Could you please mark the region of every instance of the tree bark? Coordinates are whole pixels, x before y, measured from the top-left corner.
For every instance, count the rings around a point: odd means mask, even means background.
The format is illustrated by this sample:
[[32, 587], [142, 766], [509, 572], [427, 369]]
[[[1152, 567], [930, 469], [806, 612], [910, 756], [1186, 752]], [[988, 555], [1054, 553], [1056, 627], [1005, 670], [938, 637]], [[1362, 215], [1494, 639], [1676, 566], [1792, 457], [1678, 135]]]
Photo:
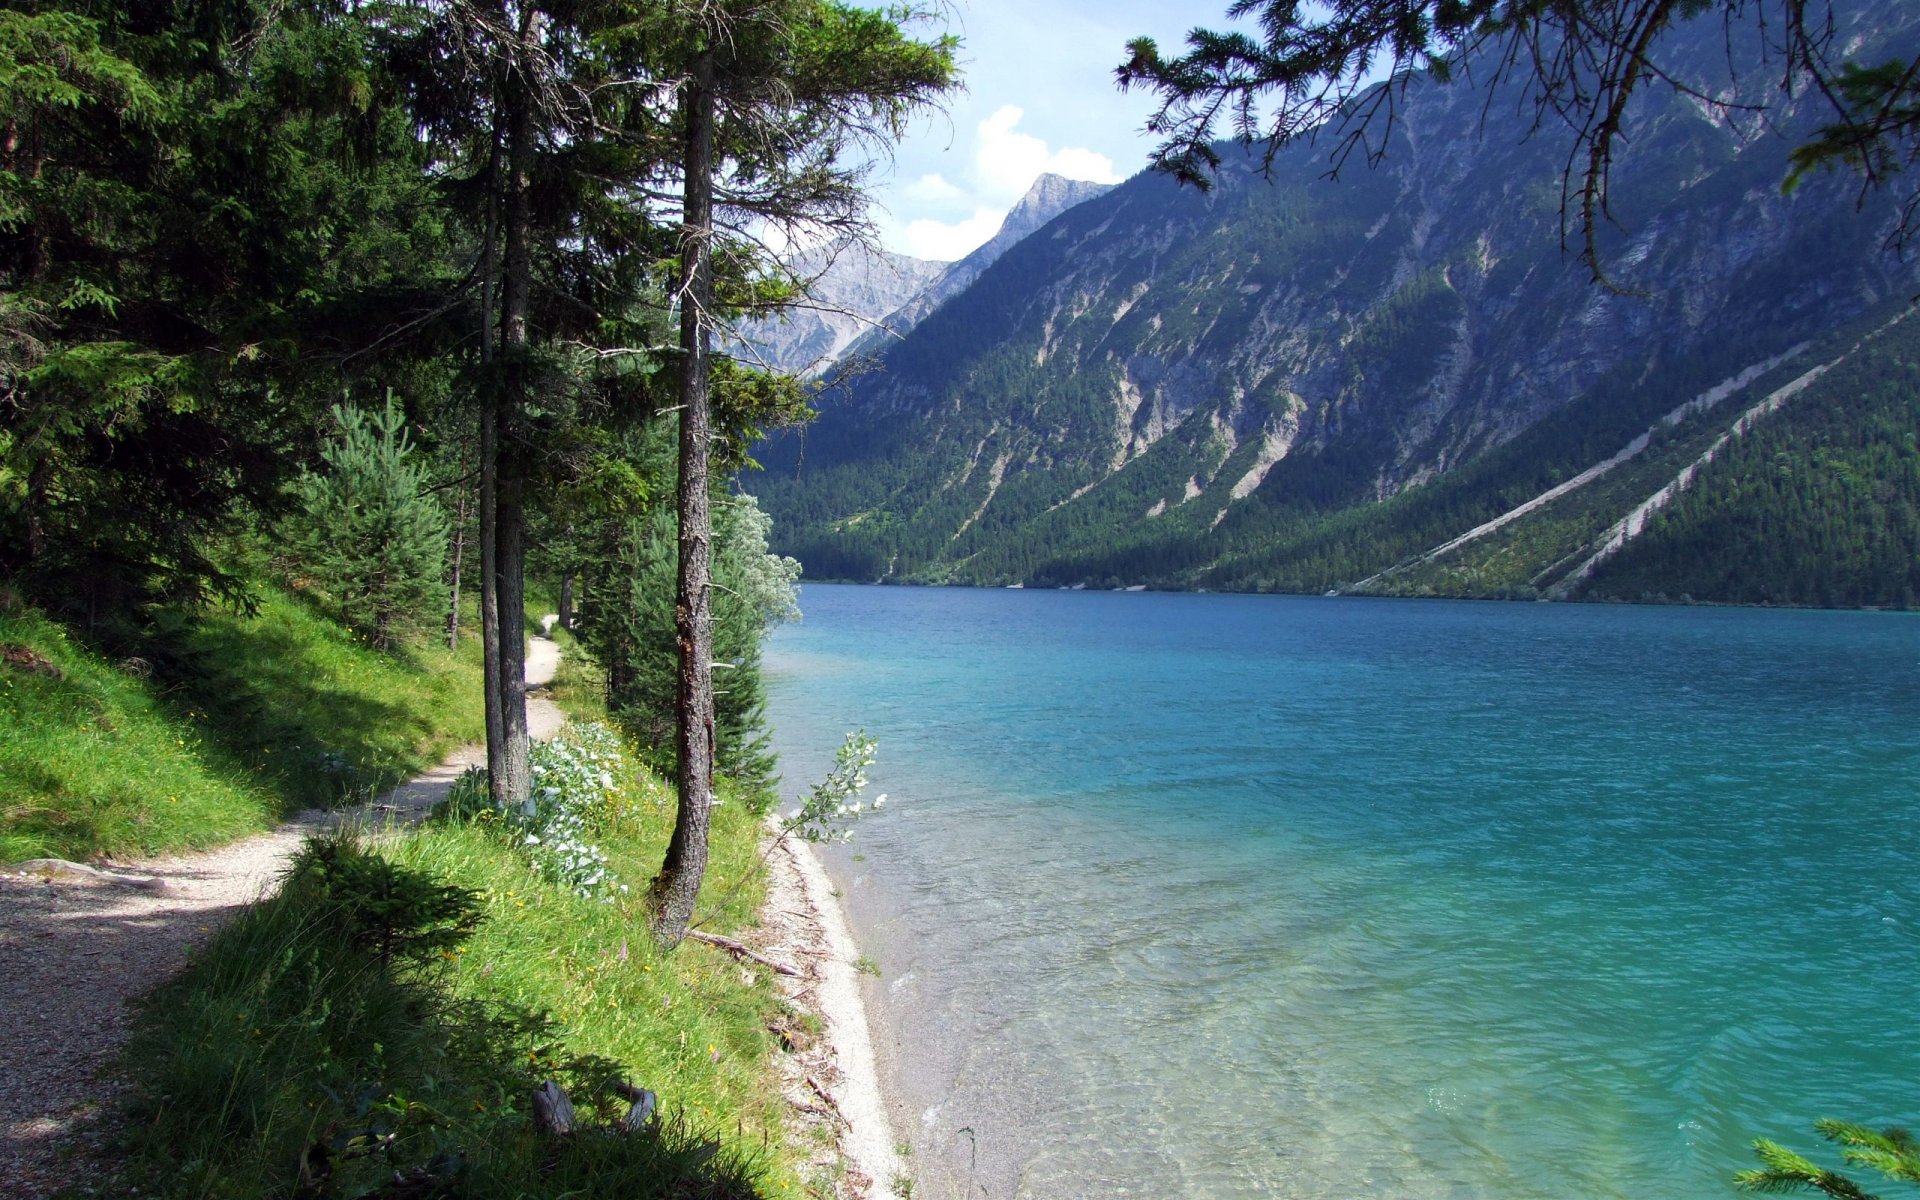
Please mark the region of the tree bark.
[[479, 448], [479, 521], [480, 589], [479, 618], [483, 657], [483, 694], [490, 797], [497, 806], [505, 806], [511, 800], [498, 784], [506, 778], [504, 763], [506, 740], [504, 732], [501, 680], [500, 609], [497, 585], [497, 411], [500, 391], [494, 371], [493, 291], [497, 268], [496, 248], [499, 234], [500, 132], [496, 121], [487, 174], [487, 218], [483, 250], [481, 337], [482, 388]]
[[715, 113], [713, 52], [709, 46], [696, 57], [685, 102], [684, 193], [679, 275], [681, 373], [678, 456], [679, 561], [675, 612], [678, 659], [676, 722], [678, 804], [674, 831], [661, 869], [651, 885], [649, 899], [654, 934], [664, 945], [677, 945], [687, 931], [707, 864], [714, 753], [714, 700], [712, 691], [711, 526], [708, 491], [710, 426], [709, 385], [712, 205]]
[[[450, 600], [447, 624], [448, 650], [457, 652], [460, 632], [460, 610], [463, 558], [466, 526], [469, 518], [468, 504], [470, 499], [463, 483], [458, 491], [450, 571]], [[459, 467], [464, 473], [465, 463], [463, 454]]]
[[[523, 75], [509, 75], [502, 106], [507, 120], [507, 175], [503, 229], [504, 261], [501, 302], [501, 401], [496, 444], [495, 573], [499, 653], [500, 752], [489, 751], [493, 798], [500, 806], [524, 803], [530, 793], [530, 750], [526, 705], [524, 599], [526, 470], [524, 445], [528, 384], [528, 305], [531, 282], [531, 218], [530, 181], [535, 137], [531, 98]], [[540, 37], [539, 14], [530, 14], [521, 34], [521, 48], [531, 47]]]
[[573, 629], [574, 619], [574, 573], [570, 570], [564, 572], [560, 580], [558, 602], [558, 627], [571, 633]]
[[500, 606], [497, 565], [496, 445], [497, 399], [490, 385], [482, 407], [480, 439], [480, 492], [479, 505], [481, 580], [479, 615], [483, 654], [483, 682], [489, 793], [497, 807], [512, 803], [510, 795], [502, 790], [499, 782], [505, 779], [504, 760], [505, 744], [501, 686]]
[[43, 449], [39, 456], [35, 458], [29, 470], [25, 513], [27, 526], [28, 556], [31, 561], [39, 561], [47, 550], [47, 536], [45, 526], [46, 511], [51, 493], [53, 473], [49, 450]]

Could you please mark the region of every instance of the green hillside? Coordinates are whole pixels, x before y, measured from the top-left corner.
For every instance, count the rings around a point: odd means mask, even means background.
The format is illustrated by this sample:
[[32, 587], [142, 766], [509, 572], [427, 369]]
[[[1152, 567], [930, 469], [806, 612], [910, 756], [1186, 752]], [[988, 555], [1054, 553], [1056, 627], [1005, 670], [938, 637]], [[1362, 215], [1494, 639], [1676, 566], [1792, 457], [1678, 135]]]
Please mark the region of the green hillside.
[[[1783, 194], [1791, 138], [1813, 115], [1782, 112], [1778, 136], [1746, 137], [1684, 99], [1645, 95], [1632, 111], [1634, 150], [1613, 177], [1618, 220], [1602, 243], [1628, 293], [1594, 286], [1561, 244], [1558, 159], [1524, 120], [1463, 86], [1413, 88], [1382, 166], [1326, 179], [1320, 150], [1295, 145], [1275, 158], [1271, 179], [1233, 152], [1207, 194], [1146, 174], [1071, 209], [1019, 244], [885, 353], [874, 371], [820, 397], [817, 421], [761, 443], [765, 473], [745, 482], [776, 520], [775, 549], [801, 559], [810, 578], [919, 583], [1304, 591], [1350, 588], [1433, 549], [1611, 457], [1676, 407], [1781, 356], [1832, 354], [1858, 322], [1887, 314], [1914, 294], [1916, 265], [1886, 250], [1887, 199], [1858, 197], [1844, 176], [1818, 176]], [[1477, 545], [1452, 564], [1400, 571], [1369, 589], [1480, 596], [1535, 594], [1541, 574], [1623, 515], [1694, 430], [1661, 426], [1653, 447], [1569, 507], [1501, 534], [1509, 552], [1496, 564]], [[1912, 44], [1913, 16], [1894, 5], [1869, 5], [1849, 15], [1860, 38], [1882, 47]], [[1711, 59], [1722, 36], [1717, 22], [1700, 22], [1692, 50]], [[1811, 547], [1839, 546], [1810, 528], [1790, 534]], [[1691, 595], [1729, 600], [1752, 593], [1712, 586]], [[1645, 594], [1686, 592], [1646, 577]], [[1756, 388], [1798, 372], [1786, 362]]]
[[266, 587], [253, 614], [215, 609], [176, 623], [137, 654], [112, 659], [35, 610], [18, 606], [0, 617], [0, 863], [45, 856], [80, 858], [145, 854], [212, 845], [270, 827], [297, 810], [365, 797], [438, 762], [448, 750], [481, 737], [479, 645], [469, 638], [457, 654], [435, 645], [416, 645], [397, 655], [379, 652], [296, 594]]

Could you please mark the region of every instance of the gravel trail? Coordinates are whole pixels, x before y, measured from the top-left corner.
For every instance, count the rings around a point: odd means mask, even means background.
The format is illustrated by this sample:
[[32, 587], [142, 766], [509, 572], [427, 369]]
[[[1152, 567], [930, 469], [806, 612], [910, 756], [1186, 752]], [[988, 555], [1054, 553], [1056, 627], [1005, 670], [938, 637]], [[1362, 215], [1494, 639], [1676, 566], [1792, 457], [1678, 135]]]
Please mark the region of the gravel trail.
[[[360, 812], [306, 812], [276, 830], [205, 852], [115, 864], [111, 874], [67, 867], [0, 868], [0, 1196], [32, 1200], [92, 1176], [101, 1133], [93, 1120], [125, 1085], [110, 1073], [128, 1030], [128, 1002], [176, 974], [215, 930], [270, 889], [305, 836], [345, 821], [417, 818], [431, 808], [469, 764], [484, 763], [484, 747], [467, 746]], [[527, 642], [528, 685], [543, 686], [552, 680], [560, 657], [556, 642], [537, 636]], [[565, 720], [557, 706], [537, 694], [528, 698], [529, 731], [536, 740], [551, 737]], [[147, 886], [133, 886], [112, 876], [133, 877]]]

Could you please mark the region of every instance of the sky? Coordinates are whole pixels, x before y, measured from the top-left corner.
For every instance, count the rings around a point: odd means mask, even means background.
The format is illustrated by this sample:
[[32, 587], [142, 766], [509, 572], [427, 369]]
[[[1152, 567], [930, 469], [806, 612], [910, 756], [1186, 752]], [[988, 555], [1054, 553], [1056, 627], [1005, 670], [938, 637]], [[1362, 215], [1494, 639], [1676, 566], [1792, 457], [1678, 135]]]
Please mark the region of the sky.
[[[953, 97], [944, 112], [917, 119], [895, 153], [893, 165], [878, 171], [872, 182], [875, 224], [886, 249], [925, 259], [957, 260], [993, 235], [1007, 211], [1046, 170], [1074, 179], [1118, 182], [1142, 170], [1156, 139], [1141, 130], [1154, 105], [1149, 93], [1119, 93], [1113, 75], [1132, 36], [1153, 35], [1165, 49], [1178, 48], [1190, 27], [1222, 25], [1226, 0], [952, 0], [943, 28], [959, 36], [963, 91]], [[941, 31], [937, 22], [916, 32], [925, 38]]]

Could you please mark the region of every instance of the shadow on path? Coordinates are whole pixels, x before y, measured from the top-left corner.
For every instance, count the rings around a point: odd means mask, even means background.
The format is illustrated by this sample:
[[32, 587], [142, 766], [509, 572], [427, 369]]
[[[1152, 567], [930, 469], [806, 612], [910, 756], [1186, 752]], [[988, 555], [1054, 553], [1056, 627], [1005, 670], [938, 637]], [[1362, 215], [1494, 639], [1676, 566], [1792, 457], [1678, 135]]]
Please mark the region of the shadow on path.
[[[163, 882], [159, 889], [135, 888], [85, 871], [0, 869], [0, 1196], [21, 1200], [48, 1196], [87, 1177], [105, 1134], [93, 1120], [125, 1086], [111, 1075], [129, 1028], [129, 1002], [176, 974], [211, 934], [276, 885], [294, 851], [313, 833], [346, 824], [374, 827], [394, 820], [421, 820], [470, 763], [485, 764], [484, 747], [467, 746], [452, 754], [441, 765], [390, 791], [366, 809], [305, 813], [274, 830], [212, 851], [132, 862], [113, 867], [115, 872]], [[539, 689], [551, 682], [560, 657], [557, 643], [536, 636], [528, 641], [527, 682]], [[529, 728], [536, 740], [552, 737], [565, 719], [553, 702], [537, 691], [529, 696]]]

